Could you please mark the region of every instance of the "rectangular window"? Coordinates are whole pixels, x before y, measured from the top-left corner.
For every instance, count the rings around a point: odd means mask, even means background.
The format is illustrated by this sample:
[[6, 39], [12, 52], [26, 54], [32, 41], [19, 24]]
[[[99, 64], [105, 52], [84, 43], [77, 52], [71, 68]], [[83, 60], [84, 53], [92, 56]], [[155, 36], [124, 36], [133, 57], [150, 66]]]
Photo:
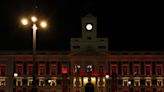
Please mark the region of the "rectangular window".
[[162, 75], [162, 71], [163, 73], [162, 68], [162, 64], [157, 64], [156, 67], [156, 75]]
[[16, 86], [22, 86], [23, 84], [23, 83], [22, 79], [16, 79]]
[[157, 86], [163, 86], [163, 80], [157, 80]]
[[118, 69], [116, 64], [112, 64], [110, 67], [111, 70], [110, 71], [111, 75], [117, 75], [118, 73]]
[[0, 64], [0, 76], [5, 76], [6, 74], [6, 65], [4, 64]]
[[6, 85], [6, 81], [5, 78], [1, 78], [0, 81], [0, 86], [5, 86]]
[[134, 64], [133, 68], [134, 66], [133, 75], [135, 76], [140, 75], [140, 65], [138, 64]]
[[27, 86], [32, 86], [32, 82], [33, 80], [32, 79], [28, 79], [27, 82]]
[[68, 72], [68, 67], [65, 65], [63, 65], [62, 68], [62, 74], [67, 74]]
[[151, 75], [151, 65], [150, 64], [146, 64], [145, 67], [145, 75], [147, 76]]
[[128, 76], [128, 64], [123, 64], [122, 69], [122, 75], [126, 76], [127, 74]]
[[86, 73], [91, 74], [92, 74], [93, 70], [93, 66], [91, 65], [87, 65], [86, 68]]
[[79, 65], [74, 65], [74, 67], [75, 71], [74, 69], [75, 74], [79, 75], [80, 74], [80, 70], [81, 66]]
[[20, 75], [23, 75], [23, 64], [16, 64], [16, 73], [18, 73], [18, 77]]
[[39, 68], [38, 75], [43, 76], [47, 75], [46, 74], [46, 69], [45, 64], [39, 64]]
[[39, 86], [45, 86], [45, 81], [43, 80], [39, 80]]
[[140, 86], [140, 80], [134, 80], [134, 86]]
[[123, 80], [122, 84], [123, 82], [123, 86], [128, 86], [128, 80]]
[[32, 75], [33, 73], [33, 65], [32, 64], [28, 64], [27, 67], [27, 75]]
[[52, 76], [56, 76], [57, 74], [57, 68], [56, 64], [51, 64], [50, 67], [50, 75]]
[[104, 74], [104, 68], [101, 64], [101, 66], [99, 66], [99, 73], [100, 75]]
[[56, 80], [48, 80], [49, 85], [52, 86], [56, 86], [57, 82], [56, 84]]
[[152, 84], [151, 80], [146, 80], [146, 86], [151, 86]]

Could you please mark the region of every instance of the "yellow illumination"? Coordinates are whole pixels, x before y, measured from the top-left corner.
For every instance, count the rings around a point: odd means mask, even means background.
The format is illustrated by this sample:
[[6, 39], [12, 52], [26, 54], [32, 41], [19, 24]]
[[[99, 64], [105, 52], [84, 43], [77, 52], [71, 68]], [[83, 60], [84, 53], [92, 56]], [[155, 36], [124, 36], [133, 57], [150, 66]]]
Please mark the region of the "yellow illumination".
[[33, 30], [37, 30], [38, 29], [36, 25], [37, 24], [33, 24], [32, 28]]
[[34, 16], [31, 17], [32, 22], [36, 22], [37, 20], [38, 19]]
[[42, 28], [46, 28], [47, 26], [47, 22], [46, 21], [42, 21], [41, 23], [40, 21], [40, 25]]
[[27, 25], [28, 24], [28, 20], [25, 18], [24, 17], [21, 21], [21, 22], [23, 25]]
[[108, 75], [106, 75], [105, 78], [108, 79], [111, 77]]
[[[94, 86], [96, 83], [96, 78], [95, 77], [91, 77], [91, 82]], [[88, 82], [88, 77], [84, 77], [83, 79], [83, 83], [85, 86]]]
[[[76, 87], [76, 77], [74, 77], [73, 82], [73, 86]], [[80, 86], [79, 84], [80, 88], [82, 86], [81, 83], [82, 85], [82, 80], [80, 76], [79, 78]]]
[[[105, 87], [105, 82], [106, 84], [105, 80], [104, 76], [102, 80], [104, 84], [101, 85], [104, 87]], [[97, 82], [98, 86], [99, 88], [100, 86], [99, 81], [100, 83], [100, 77], [99, 77]]]

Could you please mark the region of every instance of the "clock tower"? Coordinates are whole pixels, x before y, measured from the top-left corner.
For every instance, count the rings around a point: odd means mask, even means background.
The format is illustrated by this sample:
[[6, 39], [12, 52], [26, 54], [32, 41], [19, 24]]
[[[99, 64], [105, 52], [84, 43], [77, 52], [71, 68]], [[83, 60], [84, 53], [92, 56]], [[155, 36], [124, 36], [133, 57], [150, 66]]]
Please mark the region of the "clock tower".
[[82, 26], [82, 38], [87, 40], [88, 39], [95, 39], [97, 35], [97, 18], [89, 14], [87, 15], [84, 17], [83, 16], [81, 20]]
[[71, 52], [80, 53], [101, 53], [108, 52], [108, 38], [97, 38], [97, 18], [89, 14], [81, 18], [81, 23], [82, 27], [81, 25], [82, 29], [81, 31], [82, 37], [80, 38], [71, 38], [71, 47], [70, 45]]

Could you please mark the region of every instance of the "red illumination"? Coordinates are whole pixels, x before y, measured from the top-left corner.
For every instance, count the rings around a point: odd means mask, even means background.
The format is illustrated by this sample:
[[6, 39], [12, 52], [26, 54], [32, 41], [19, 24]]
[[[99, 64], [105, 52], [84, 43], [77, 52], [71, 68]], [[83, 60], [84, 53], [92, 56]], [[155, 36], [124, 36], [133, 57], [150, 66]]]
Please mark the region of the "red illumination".
[[45, 64], [39, 64], [39, 68], [38, 75], [41, 76], [47, 75], [46, 74], [46, 69]]
[[152, 74], [151, 65], [150, 64], [146, 64], [145, 67], [145, 75], [147, 76], [151, 76]]
[[68, 73], [67, 68], [68, 67], [64, 66], [62, 68], [62, 72], [63, 74], [67, 74]]
[[51, 64], [49, 70], [50, 68], [50, 75], [53, 76], [57, 75], [57, 68], [56, 64]]
[[128, 68], [128, 64], [123, 64], [122, 69], [122, 74], [123, 76], [128, 75], [128, 71], [129, 73]]
[[18, 73], [18, 75], [23, 75], [23, 64], [16, 64], [16, 73]]
[[6, 70], [6, 65], [4, 64], [0, 64], [0, 76], [5, 76]]
[[126, 90], [125, 88], [123, 92], [128, 92], [127, 88]]
[[156, 75], [163, 75], [163, 68], [162, 64], [157, 64], [156, 67]]
[[134, 71], [134, 76], [136, 76], [140, 75], [140, 64], [134, 64], [133, 68], [134, 67], [133, 73]]
[[118, 69], [117, 64], [112, 64], [110, 67], [111, 71], [110, 69], [110, 75], [115, 74], [115, 72], [117, 76], [118, 72]]
[[33, 71], [33, 65], [32, 64], [28, 64], [27, 66], [28, 70], [27, 71], [27, 75], [32, 75]]
[[16, 88], [16, 92], [23, 92], [23, 89], [21, 88]]

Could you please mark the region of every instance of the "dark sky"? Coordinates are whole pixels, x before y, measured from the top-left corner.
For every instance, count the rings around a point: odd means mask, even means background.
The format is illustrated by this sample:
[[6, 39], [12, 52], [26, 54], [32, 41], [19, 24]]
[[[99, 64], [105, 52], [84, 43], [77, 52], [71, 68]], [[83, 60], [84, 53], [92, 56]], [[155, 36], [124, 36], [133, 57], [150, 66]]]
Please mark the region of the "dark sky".
[[164, 23], [163, 6], [160, 1], [154, 0], [121, 0], [3, 0], [0, 4], [1, 13], [0, 16], [1, 23], [0, 28], [1, 26], [0, 35], [0, 50], [32, 50], [32, 31], [30, 27], [25, 29], [20, 24], [20, 19], [22, 16], [29, 17], [35, 12], [40, 19], [44, 18], [48, 19], [48, 24], [49, 26], [47, 30], [43, 30], [41, 29], [37, 31], [37, 50], [47, 50], [60, 51], [69, 50], [70, 46], [69, 42], [71, 37], [81, 37], [81, 22], [80, 17], [84, 16], [89, 13], [93, 14], [93, 15], [98, 17], [98, 37], [109, 37], [109, 50], [114, 51], [150, 51], [148, 50], [155, 51], [164, 51], [164, 44], [163, 46], [164, 39], [164, 35], [162, 31], [164, 31]]

